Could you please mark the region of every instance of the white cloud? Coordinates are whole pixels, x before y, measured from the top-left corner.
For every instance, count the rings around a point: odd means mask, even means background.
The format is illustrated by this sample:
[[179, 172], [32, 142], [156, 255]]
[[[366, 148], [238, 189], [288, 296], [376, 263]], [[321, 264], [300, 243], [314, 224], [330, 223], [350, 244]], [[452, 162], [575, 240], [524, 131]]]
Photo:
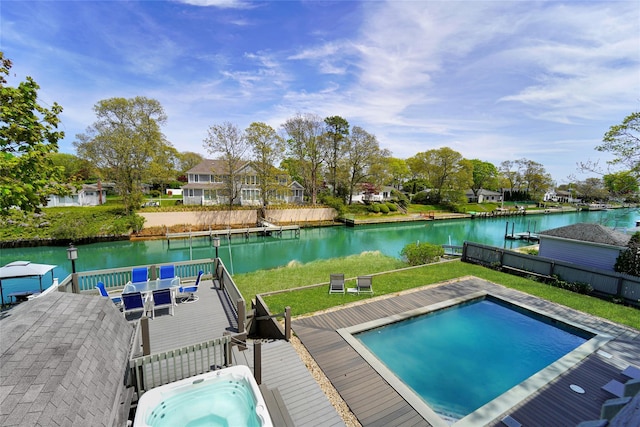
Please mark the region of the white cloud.
[[225, 9], [245, 9], [253, 7], [250, 2], [242, 0], [177, 0], [182, 3], [194, 6], [209, 7], [215, 7]]

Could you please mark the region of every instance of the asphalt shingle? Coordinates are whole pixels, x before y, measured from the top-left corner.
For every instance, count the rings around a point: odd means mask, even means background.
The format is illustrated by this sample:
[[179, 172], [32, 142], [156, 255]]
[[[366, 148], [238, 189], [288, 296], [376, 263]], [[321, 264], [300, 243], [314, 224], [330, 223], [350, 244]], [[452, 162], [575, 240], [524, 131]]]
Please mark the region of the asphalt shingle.
[[122, 317], [110, 300], [94, 296], [63, 293], [51, 293], [19, 305], [7, 312], [3, 312], [0, 321], [0, 426], [71, 425], [111, 426], [123, 421], [118, 409], [125, 393], [124, 379], [134, 330]]
[[543, 235], [575, 240], [623, 247], [627, 246], [630, 236], [626, 234], [598, 224], [588, 223], [579, 223], [539, 232]]

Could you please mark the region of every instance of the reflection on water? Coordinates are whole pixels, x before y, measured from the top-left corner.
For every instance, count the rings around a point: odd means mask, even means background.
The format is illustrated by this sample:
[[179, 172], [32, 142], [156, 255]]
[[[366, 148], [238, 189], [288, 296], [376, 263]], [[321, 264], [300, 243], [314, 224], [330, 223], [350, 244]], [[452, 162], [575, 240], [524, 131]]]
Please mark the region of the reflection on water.
[[[638, 216], [637, 210], [619, 209], [617, 210], [539, 215], [531, 215], [522, 217], [434, 221], [348, 227], [342, 226], [302, 229], [299, 238], [295, 238], [293, 232], [283, 232], [282, 238], [255, 236], [245, 239], [243, 235], [233, 236], [231, 240], [222, 239], [219, 254], [224, 263], [235, 274], [282, 266], [293, 260], [303, 263], [315, 260], [346, 256], [367, 251], [378, 251], [396, 258], [406, 244], [418, 241], [442, 244], [462, 245], [463, 241], [473, 241], [500, 247], [511, 248], [527, 245], [527, 242], [504, 240], [505, 230], [519, 232], [536, 232], [579, 222], [599, 223], [621, 229], [633, 227]], [[76, 268], [81, 271], [137, 265], [146, 265], [215, 257], [215, 252], [208, 237], [190, 240], [174, 240], [168, 246], [166, 240], [109, 242], [79, 246]], [[66, 247], [40, 247], [32, 248], [0, 249], [0, 266], [18, 260], [27, 260], [31, 262], [58, 265], [54, 270], [54, 277], [65, 278], [71, 271], [71, 266], [66, 257]], [[12, 280], [2, 282], [5, 295], [17, 287], [38, 288], [37, 278], [19, 281]], [[43, 279], [45, 287], [50, 284], [50, 276]]]

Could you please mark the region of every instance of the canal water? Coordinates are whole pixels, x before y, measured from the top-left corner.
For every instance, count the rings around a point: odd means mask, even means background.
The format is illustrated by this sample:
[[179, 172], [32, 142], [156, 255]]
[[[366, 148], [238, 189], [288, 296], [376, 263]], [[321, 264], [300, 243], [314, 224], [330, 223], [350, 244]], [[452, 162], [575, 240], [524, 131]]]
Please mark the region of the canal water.
[[[249, 240], [240, 235], [234, 235], [230, 240], [222, 238], [218, 254], [232, 274], [242, 273], [282, 266], [292, 261], [304, 263], [319, 259], [326, 259], [357, 254], [367, 251], [379, 251], [386, 255], [400, 258], [400, 252], [405, 245], [412, 242], [429, 242], [435, 244], [462, 245], [464, 241], [472, 241], [505, 248], [514, 248], [531, 244], [524, 241], [505, 240], [504, 235], [508, 226], [508, 232], [537, 232], [580, 222], [598, 223], [624, 231], [634, 226], [639, 215], [636, 209], [618, 209], [604, 211], [560, 213], [496, 218], [445, 220], [358, 226], [354, 227], [338, 226], [301, 229], [299, 239], [290, 231], [284, 231], [281, 237], [250, 236]], [[130, 241], [107, 242], [78, 246], [77, 271], [83, 271], [139, 265], [146, 265], [215, 257], [215, 252], [208, 237], [172, 241], [168, 245], [166, 240]], [[71, 263], [66, 259], [66, 247], [36, 247], [30, 248], [0, 249], [0, 266], [19, 260], [55, 265], [53, 277], [62, 279], [71, 273]], [[4, 295], [18, 290], [37, 290], [40, 283], [37, 279], [4, 280], [2, 284]], [[47, 275], [42, 281], [45, 288], [51, 284], [51, 276]]]

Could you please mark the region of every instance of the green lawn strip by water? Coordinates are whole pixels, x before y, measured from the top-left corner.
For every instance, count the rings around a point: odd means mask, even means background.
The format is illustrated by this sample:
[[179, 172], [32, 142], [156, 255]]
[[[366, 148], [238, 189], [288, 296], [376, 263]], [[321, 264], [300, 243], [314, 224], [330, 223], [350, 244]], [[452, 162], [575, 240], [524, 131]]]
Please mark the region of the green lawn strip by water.
[[330, 273], [344, 273], [346, 278], [362, 275], [398, 269], [407, 266], [404, 262], [392, 257], [385, 256], [377, 252], [365, 252], [361, 254], [327, 260], [319, 260], [304, 264], [298, 263], [279, 268], [234, 275], [234, 281], [247, 301], [248, 307], [256, 294], [295, 288], [329, 281]]
[[[235, 276], [234, 280], [246, 298], [254, 298], [255, 294], [281, 289], [286, 289], [328, 282], [330, 273], [344, 272], [347, 279], [359, 275], [390, 271], [374, 277], [373, 286], [376, 296], [391, 294], [431, 284], [466, 276], [474, 276], [554, 302], [564, 305], [571, 308], [640, 330], [640, 317], [639, 310], [589, 296], [575, 293], [525, 278], [504, 273], [476, 265], [455, 261], [393, 271], [388, 270], [406, 267], [406, 265], [393, 258], [370, 253], [357, 256], [319, 261], [295, 267], [286, 267]], [[307, 314], [364, 299], [372, 298], [368, 295], [340, 294], [328, 294], [328, 285], [266, 296], [265, 300], [272, 313], [282, 313], [285, 306], [290, 306], [293, 316]], [[355, 280], [346, 281], [345, 287], [355, 287]]]

